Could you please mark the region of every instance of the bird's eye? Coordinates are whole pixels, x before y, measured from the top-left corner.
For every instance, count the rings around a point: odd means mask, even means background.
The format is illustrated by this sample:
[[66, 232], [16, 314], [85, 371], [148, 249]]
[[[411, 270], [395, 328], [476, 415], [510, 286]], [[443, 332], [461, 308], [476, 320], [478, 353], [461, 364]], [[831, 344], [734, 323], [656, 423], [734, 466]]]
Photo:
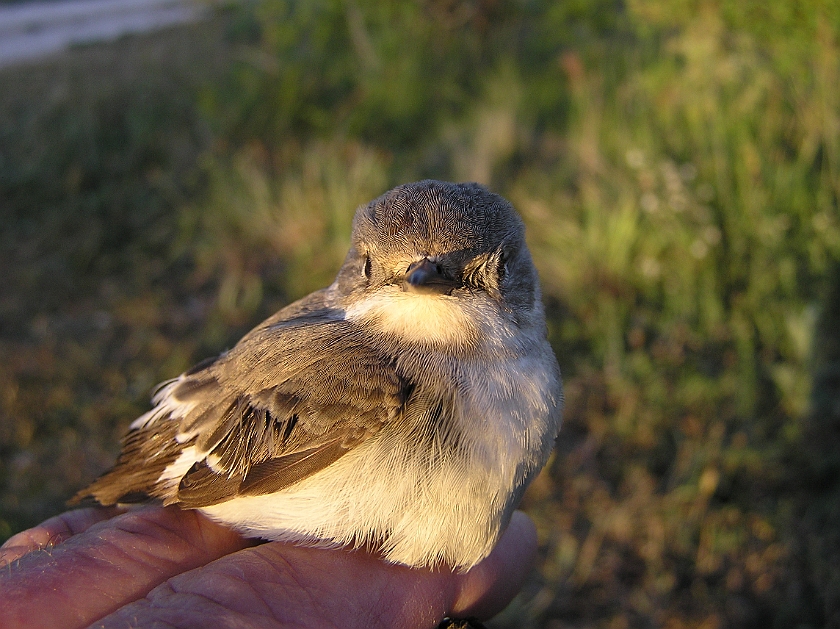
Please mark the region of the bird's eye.
[[369, 255], [364, 255], [364, 262], [362, 272], [365, 278], [370, 279], [371, 271], [371, 261]]

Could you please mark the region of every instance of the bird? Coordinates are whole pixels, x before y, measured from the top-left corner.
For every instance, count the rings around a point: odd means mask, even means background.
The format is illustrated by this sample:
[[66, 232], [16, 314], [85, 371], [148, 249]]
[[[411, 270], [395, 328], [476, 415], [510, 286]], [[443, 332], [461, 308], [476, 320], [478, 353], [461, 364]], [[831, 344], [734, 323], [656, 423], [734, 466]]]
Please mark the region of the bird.
[[150, 410], [131, 423], [114, 467], [77, 494], [70, 503], [93, 502], [108, 506], [151, 501], [196, 510], [246, 536], [310, 546], [368, 548], [389, 562], [415, 567], [445, 566], [466, 571], [488, 555], [504, 531], [528, 484], [547, 462], [561, 423], [563, 396], [559, 366], [548, 340], [538, 276], [525, 240], [524, 223], [509, 201], [478, 184], [426, 180], [398, 186], [355, 211], [349, 251], [333, 283], [287, 306], [253, 329], [229, 350], [158, 386]]

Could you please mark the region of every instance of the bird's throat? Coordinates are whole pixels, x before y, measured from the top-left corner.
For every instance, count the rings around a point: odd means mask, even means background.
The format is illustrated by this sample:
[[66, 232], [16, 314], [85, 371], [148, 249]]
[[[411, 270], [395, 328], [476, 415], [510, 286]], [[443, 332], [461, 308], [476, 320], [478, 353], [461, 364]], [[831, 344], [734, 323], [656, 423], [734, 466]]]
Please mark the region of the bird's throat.
[[344, 310], [346, 319], [374, 329], [380, 333], [414, 343], [438, 346], [461, 347], [474, 345], [479, 335], [475, 313], [457, 298], [438, 294], [405, 293], [396, 287], [392, 290], [383, 289], [356, 302]]

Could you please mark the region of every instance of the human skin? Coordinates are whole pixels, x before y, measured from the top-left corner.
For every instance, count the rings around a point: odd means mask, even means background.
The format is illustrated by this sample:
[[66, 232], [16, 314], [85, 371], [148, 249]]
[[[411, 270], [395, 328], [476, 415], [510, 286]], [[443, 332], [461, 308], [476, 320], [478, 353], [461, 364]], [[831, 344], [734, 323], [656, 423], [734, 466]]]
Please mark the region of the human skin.
[[304, 548], [281, 542], [258, 543], [244, 538], [193, 511], [156, 507], [146, 507], [123, 512], [112, 509], [80, 509], [62, 514], [9, 539], [0, 550], [0, 626], [9, 629], [41, 629], [85, 627], [256, 627], [268, 629], [282, 627], [434, 628], [444, 616], [489, 618], [504, 608], [520, 588], [533, 563], [536, 550], [536, 532], [530, 518], [517, 511], [494, 553], [465, 574], [442, 569], [413, 569], [385, 562], [368, 552], [357, 550]]

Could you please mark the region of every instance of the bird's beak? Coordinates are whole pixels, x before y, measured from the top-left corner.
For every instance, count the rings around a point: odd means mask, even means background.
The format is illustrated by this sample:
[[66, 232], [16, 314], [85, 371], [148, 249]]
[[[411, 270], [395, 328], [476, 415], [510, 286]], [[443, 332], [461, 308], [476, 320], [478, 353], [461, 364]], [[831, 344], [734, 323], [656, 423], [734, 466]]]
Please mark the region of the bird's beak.
[[423, 259], [416, 261], [409, 266], [407, 270], [401, 286], [403, 291], [424, 294], [450, 294], [458, 283], [446, 276], [439, 265], [424, 257]]

